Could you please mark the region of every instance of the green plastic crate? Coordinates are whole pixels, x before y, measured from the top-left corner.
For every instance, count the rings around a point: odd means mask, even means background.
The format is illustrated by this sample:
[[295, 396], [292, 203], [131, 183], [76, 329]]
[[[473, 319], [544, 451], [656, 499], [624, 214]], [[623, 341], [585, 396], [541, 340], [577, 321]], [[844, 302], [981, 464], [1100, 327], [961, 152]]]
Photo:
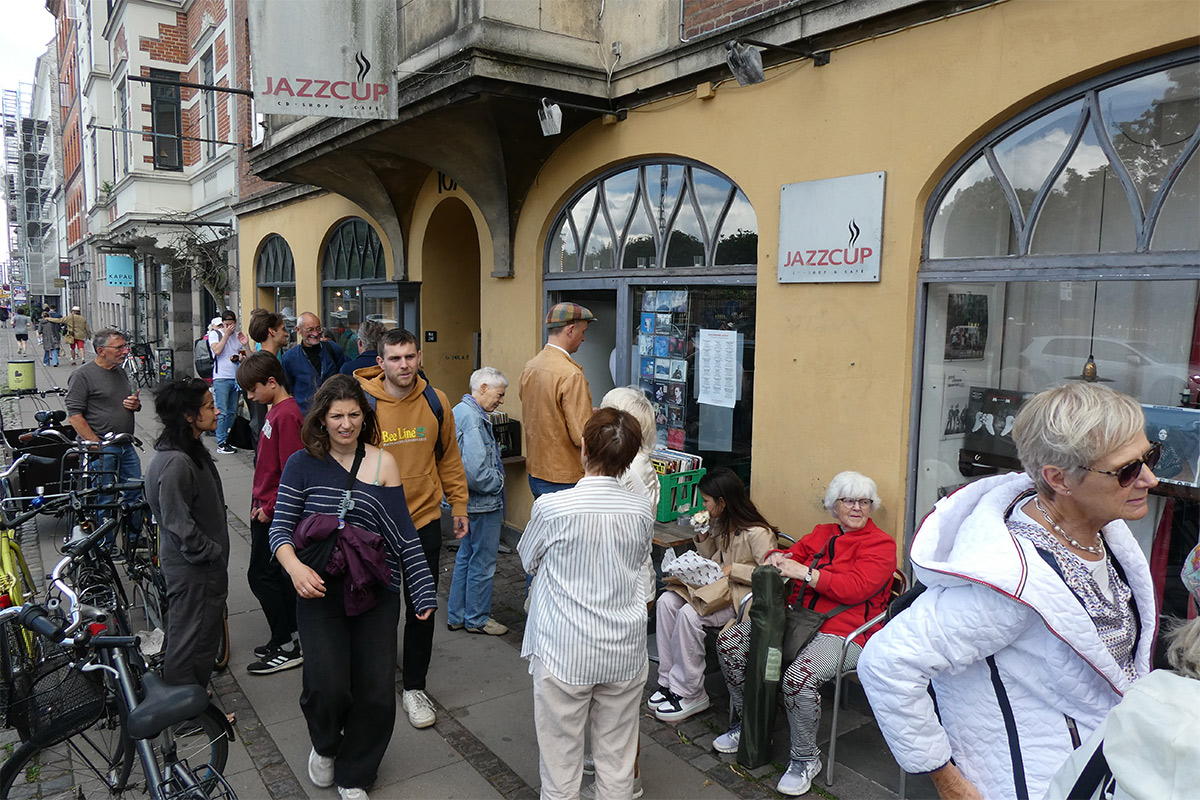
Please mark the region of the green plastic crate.
[[706, 471], [703, 467], [696, 470], [659, 475], [660, 495], [656, 516], [657, 522], [671, 522], [681, 516], [693, 514], [702, 507], [697, 486]]

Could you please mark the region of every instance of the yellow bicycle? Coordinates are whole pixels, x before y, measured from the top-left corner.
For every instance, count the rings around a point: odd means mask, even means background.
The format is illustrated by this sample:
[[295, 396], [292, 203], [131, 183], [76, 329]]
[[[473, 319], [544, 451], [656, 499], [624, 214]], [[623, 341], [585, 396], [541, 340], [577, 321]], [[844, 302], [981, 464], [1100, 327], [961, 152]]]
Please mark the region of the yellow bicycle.
[[[0, 609], [33, 601], [37, 593], [33, 577], [20, 546], [18, 529], [10, 524], [5, 504], [20, 500], [13, 491], [12, 478], [26, 461], [51, 461], [27, 454], [17, 458], [0, 476]], [[29, 631], [13, 624], [5, 624], [0, 632], [0, 721], [7, 727], [15, 727], [21, 732], [25, 720], [9, 718], [13, 700], [23, 696], [33, 678], [41, 657], [39, 639]]]

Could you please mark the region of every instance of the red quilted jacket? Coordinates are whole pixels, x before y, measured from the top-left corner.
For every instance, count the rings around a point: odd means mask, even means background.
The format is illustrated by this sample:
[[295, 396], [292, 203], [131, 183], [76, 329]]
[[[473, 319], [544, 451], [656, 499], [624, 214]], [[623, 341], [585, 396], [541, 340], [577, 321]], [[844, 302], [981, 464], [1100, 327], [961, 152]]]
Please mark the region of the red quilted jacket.
[[[830, 543], [814, 567], [819, 571], [817, 586], [806, 588], [802, 604], [818, 612], [826, 612], [844, 603], [852, 606], [822, 624], [821, 633], [845, 636], [884, 610], [889, 600], [892, 577], [897, 565], [896, 542], [869, 519], [859, 531], [843, 532], [837, 523], [820, 524], [784, 553], [790, 558], [809, 566], [815, 555]], [[878, 626], [855, 640], [861, 646]], [[798, 581], [788, 603], [795, 602], [801, 585]]]

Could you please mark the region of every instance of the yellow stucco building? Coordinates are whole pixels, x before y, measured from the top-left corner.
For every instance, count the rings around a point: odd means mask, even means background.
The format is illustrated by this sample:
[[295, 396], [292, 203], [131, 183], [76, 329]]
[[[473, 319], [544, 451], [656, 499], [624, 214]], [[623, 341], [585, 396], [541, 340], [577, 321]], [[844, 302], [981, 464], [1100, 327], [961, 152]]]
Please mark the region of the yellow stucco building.
[[[885, 505], [874, 520], [902, 542], [940, 494], [976, 475], [1009, 467], [998, 410], [989, 446], [972, 419], [1081, 370], [1088, 355], [1124, 389], [1148, 404], [1179, 407], [1200, 350], [1196, 281], [1200, 273], [1198, 120], [1200, 7], [1189, 0], [1074, 2], [1007, 0], [940, 15], [906, 4], [863, 20], [807, 19], [800, 3], [674, 42], [675, 17], [625, 14], [586, 32], [540, 31], [575, 38], [588, 54], [623, 39], [625, 55], [609, 78], [610, 98], [590, 102], [516, 76], [500, 90], [493, 75], [450, 97], [385, 122], [279, 126], [251, 156], [251, 167], [264, 178], [308, 184], [320, 190], [242, 202], [238, 225], [243, 317], [256, 305], [317, 313], [335, 329], [353, 312], [418, 329], [429, 379], [456, 399], [477, 363], [500, 368], [514, 386], [523, 365], [543, 344], [543, 309], [561, 299], [578, 300], [599, 316], [580, 355], [597, 401], [608, 386], [640, 383], [657, 400], [663, 439], [751, 478], [754, 501], [784, 531], [800, 536], [826, 518], [820, 500], [832, 475], [851, 468], [875, 478]], [[882, 194], [862, 197], [861, 209], [882, 209], [877, 281], [833, 273], [829, 280], [780, 280], [789, 252], [780, 242], [822, 209], [780, 206], [783, 186], [881, 172]], [[702, 400], [703, 335], [710, 330], [735, 332], [733, 408]], [[765, 81], [742, 86], [725, 67], [726, 42], [738, 35], [829, 52], [829, 63], [765, 47]], [[508, 524], [523, 528], [531, 501], [521, 464], [509, 465]], [[289, 248], [294, 280], [266, 280], [265, 247], [275, 235]], [[563, 97], [564, 133], [544, 138], [536, 126], [540, 96]], [[1183, 471], [1139, 533], [1148, 546], [1166, 502], [1195, 503]], [[431, 73], [436, 56], [413, 45], [401, 55]], [[1102, 357], [1096, 345], [1138, 342], [1147, 350]], [[520, 398], [510, 390], [504, 410], [521, 420]], [[482, 45], [456, 55], [482, 59]], [[797, 37], [806, 23], [822, 33]], [[841, 3], [850, 17], [862, 4]]]

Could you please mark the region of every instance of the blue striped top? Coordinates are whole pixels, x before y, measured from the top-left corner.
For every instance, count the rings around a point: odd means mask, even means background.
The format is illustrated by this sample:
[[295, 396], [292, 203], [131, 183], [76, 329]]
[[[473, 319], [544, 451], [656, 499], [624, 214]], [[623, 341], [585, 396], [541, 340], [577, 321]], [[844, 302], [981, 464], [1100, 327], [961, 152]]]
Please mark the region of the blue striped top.
[[[351, 494], [353, 505], [345, 517], [348, 523], [381, 535], [387, 544], [387, 559], [392, 571], [391, 590], [398, 592], [402, 590], [402, 578], [408, 585], [415, 613], [437, 607], [436, 587], [408, 509], [403, 488], [372, 485], [361, 480], [362, 468]], [[331, 457], [319, 461], [302, 448], [289, 458], [283, 470], [269, 538], [272, 553], [282, 545], [292, 543], [292, 534], [301, 520], [314, 513], [337, 514], [348, 476], [348, 472]]]

